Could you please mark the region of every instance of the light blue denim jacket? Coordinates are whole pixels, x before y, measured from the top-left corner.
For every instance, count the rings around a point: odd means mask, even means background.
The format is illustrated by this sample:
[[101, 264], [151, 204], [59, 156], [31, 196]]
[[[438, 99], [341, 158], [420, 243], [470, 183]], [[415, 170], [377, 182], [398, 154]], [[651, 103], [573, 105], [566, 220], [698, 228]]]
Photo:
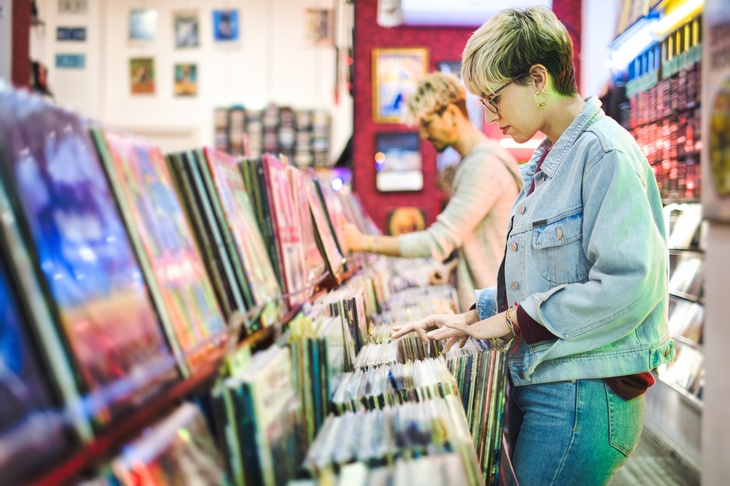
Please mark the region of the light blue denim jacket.
[[[629, 375], [650, 370], [674, 358], [674, 344], [669, 335], [667, 323], [667, 270], [668, 258], [662, 204], [654, 176], [646, 159], [630, 134], [602, 112], [598, 98], [588, 99], [581, 113], [556, 142], [542, 164], [541, 171], [535, 176], [536, 163], [551, 143], [547, 138], [536, 150], [531, 160], [521, 167], [524, 185], [511, 211], [506, 248], [505, 280], [509, 304], [519, 302], [525, 312], [559, 338], [528, 345], [522, 341], [509, 358], [509, 368], [515, 385]], [[481, 320], [496, 314], [496, 287], [477, 291], [477, 309]], [[536, 184], [534, 193], [527, 195], [534, 175]]]

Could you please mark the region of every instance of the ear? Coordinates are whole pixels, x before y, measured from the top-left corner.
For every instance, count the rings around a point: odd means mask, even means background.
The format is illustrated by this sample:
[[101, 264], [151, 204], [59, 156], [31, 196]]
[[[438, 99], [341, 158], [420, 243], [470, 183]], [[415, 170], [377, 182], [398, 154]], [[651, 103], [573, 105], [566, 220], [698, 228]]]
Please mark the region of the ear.
[[549, 81], [549, 77], [548, 72], [545, 66], [541, 64], [534, 64], [530, 69], [530, 73], [532, 77], [532, 82], [537, 91], [540, 92], [548, 88]]
[[454, 104], [450, 104], [447, 109], [452, 121], [452, 125], [453, 123], [454, 125], [461, 115], [461, 113], [458, 107]]

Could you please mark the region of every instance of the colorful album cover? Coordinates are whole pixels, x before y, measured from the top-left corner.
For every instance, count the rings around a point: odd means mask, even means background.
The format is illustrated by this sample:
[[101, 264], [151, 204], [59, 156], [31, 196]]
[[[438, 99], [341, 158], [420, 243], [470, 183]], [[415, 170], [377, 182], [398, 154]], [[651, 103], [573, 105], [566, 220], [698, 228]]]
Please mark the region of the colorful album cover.
[[339, 199], [331, 185], [322, 183], [319, 179], [315, 179], [315, 183], [326, 210], [326, 213], [329, 219], [329, 223], [335, 238], [338, 247], [343, 256], [349, 255], [349, 249], [346, 245], [343, 232], [343, 226], [347, 221], [341, 200]]
[[0, 129], [5, 133], [8, 150], [15, 155], [5, 176], [13, 190], [11, 194], [29, 250], [42, 271], [42, 284], [50, 296], [54, 315], [76, 366], [80, 384], [91, 394], [95, 424], [105, 426], [134, 403], [139, 404], [160, 388], [162, 384], [176, 378], [175, 362], [164, 336], [139, 265], [104, 172], [86, 128], [75, 115], [47, 104], [34, 97], [16, 108], [12, 116], [0, 119]]
[[179, 63], [174, 65], [174, 90], [175, 96], [196, 96], [198, 93], [198, 73], [197, 64], [189, 63]]
[[156, 89], [155, 76], [155, 67], [153, 58], [130, 58], [129, 63], [130, 69], [129, 74], [130, 78], [130, 90], [131, 94], [155, 94]]
[[138, 138], [110, 130], [94, 131], [93, 135], [119, 201], [124, 201], [122, 213], [127, 220], [127, 226], [139, 236], [145, 261], [149, 262], [151, 269], [147, 282], [154, 283], [163, 302], [160, 314], [164, 323], [169, 323], [172, 333], [171, 340], [178, 344], [187, 364], [193, 369], [207, 360], [217, 344], [225, 339], [225, 324], [190, 228], [174, 189], [168, 169], [159, 147]]
[[[224, 153], [205, 148], [204, 154], [224, 212], [250, 288], [257, 306], [273, 301], [281, 295], [281, 290], [264, 245], [253, 211], [252, 205], [243, 182], [243, 178], [236, 159]], [[277, 316], [275, 311], [272, 315], [265, 315], [264, 325], [271, 325]]]
[[309, 296], [305, 291], [307, 287], [307, 272], [303, 245], [302, 245], [299, 219], [294, 207], [294, 202], [285, 164], [274, 156], [264, 155], [262, 159], [266, 180], [270, 214], [277, 234], [278, 251], [280, 251], [284, 273], [286, 289], [289, 296], [289, 302], [292, 307], [307, 301]]
[[217, 10], [217, 9], [212, 11], [214, 41], [222, 43], [227, 42], [236, 42], [239, 38], [240, 34], [239, 11], [236, 9], [229, 9]]
[[200, 47], [200, 42], [199, 15], [197, 11], [180, 11], [173, 13], [173, 27], [174, 31], [175, 49]]
[[129, 34], [128, 36], [130, 41], [154, 41], [156, 36], [158, 12], [153, 9], [134, 9], [130, 11], [129, 26]]
[[321, 200], [314, 180], [310, 180], [307, 184], [307, 195], [318, 240], [322, 248], [322, 252], [325, 258], [328, 270], [333, 276], [339, 275], [345, 262], [344, 258], [338, 247], [328, 221], [326, 210]]
[[297, 217], [300, 223], [301, 239], [305, 252], [305, 257], [307, 272], [307, 281], [312, 282], [325, 272], [325, 267], [324, 261], [316, 242], [315, 232], [308, 200], [307, 197], [307, 188], [308, 179], [307, 175], [300, 170], [292, 166], [287, 166], [288, 175], [290, 179], [295, 208], [297, 212]]
[[40, 355], [30, 334], [29, 323], [22, 307], [19, 294], [11, 280], [8, 264], [4, 252], [0, 252], [0, 327], [0, 451], [0, 476], [6, 484], [23, 484], [32, 474], [48, 464], [71, 446], [63, 418], [63, 410], [53, 393]]
[[138, 439], [124, 447], [122, 452], [112, 463], [112, 471], [121, 486], [158, 485], [220, 485], [231, 484], [227, 477], [223, 458], [219, 451], [207, 425], [205, 418], [198, 407], [190, 403], [184, 403], [169, 416], [149, 429]]

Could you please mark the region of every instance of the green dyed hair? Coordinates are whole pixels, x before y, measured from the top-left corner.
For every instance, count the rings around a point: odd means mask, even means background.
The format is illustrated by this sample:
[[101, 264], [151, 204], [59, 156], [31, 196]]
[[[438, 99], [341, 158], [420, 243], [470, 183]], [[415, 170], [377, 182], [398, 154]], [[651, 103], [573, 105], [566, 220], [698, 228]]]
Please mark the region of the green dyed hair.
[[566, 28], [550, 9], [543, 7], [528, 7], [524, 9], [512, 8], [501, 11], [486, 22], [471, 36], [466, 45], [462, 57], [462, 76], [469, 91], [481, 97], [487, 96], [495, 90], [501, 82], [515, 78], [519, 78], [516, 82], [525, 86], [529, 81], [529, 69], [536, 64], [544, 65], [553, 78], [555, 91], [560, 95], [569, 96], [577, 93], [573, 60], [573, 44]]

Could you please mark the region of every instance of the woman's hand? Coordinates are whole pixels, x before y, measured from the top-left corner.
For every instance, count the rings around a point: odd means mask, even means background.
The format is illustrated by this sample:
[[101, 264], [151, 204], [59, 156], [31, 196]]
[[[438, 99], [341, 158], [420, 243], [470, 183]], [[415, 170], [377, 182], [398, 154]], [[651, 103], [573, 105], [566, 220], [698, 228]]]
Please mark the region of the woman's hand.
[[424, 344], [427, 344], [431, 334], [437, 330], [447, 330], [449, 335], [439, 339], [448, 339], [445, 345], [443, 353], [447, 352], [456, 342], [460, 342], [460, 347], [464, 344], [468, 338], [468, 334], [456, 330], [453, 326], [462, 326], [467, 327], [475, 322], [479, 319], [476, 309], [463, 314], [435, 314], [420, 320], [393, 327], [392, 338], [396, 339], [406, 335], [412, 332], [416, 332], [419, 336]]
[[512, 335], [510, 328], [507, 324], [504, 311], [492, 317], [469, 324], [456, 321], [448, 321], [440, 328], [426, 333], [428, 338], [438, 340], [460, 338], [465, 335], [479, 339], [491, 339], [496, 338], [509, 339]]

